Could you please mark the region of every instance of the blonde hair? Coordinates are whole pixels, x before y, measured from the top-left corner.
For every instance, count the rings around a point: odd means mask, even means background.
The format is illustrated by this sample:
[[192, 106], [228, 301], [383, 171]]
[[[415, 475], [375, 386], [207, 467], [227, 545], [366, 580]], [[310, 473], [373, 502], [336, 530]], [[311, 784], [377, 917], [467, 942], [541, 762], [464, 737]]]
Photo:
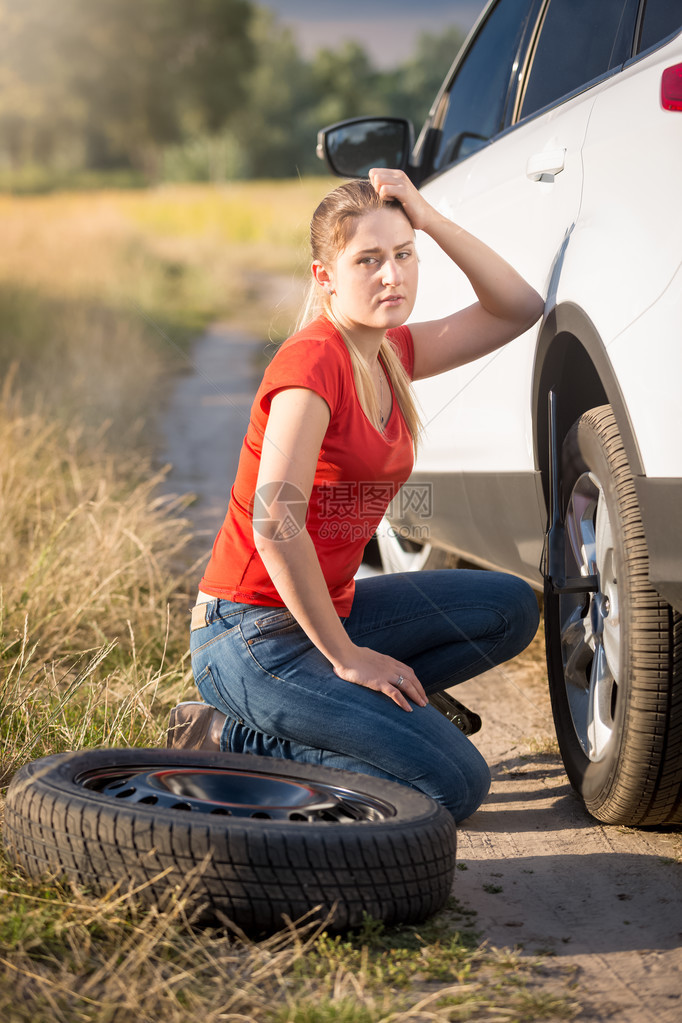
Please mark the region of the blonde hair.
[[[328, 267], [350, 241], [359, 218], [370, 211], [388, 208], [403, 209], [397, 200], [382, 200], [368, 180], [355, 180], [339, 186], [325, 197], [314, 212], [310, 226], [310, 243], [312, 259]], [[366, 414], [376, 428], [381, 430], [379, 404], [368, 363], [332, 313], [330, 296], [312, 278], [296, 329], [302, 328], [318, 315], [325, 314], [339, 331], [349, 352], [359, 399]], [[393, 343], [384, 335], [379, 353], [411, 435], [416, 451], [421, 424], [409, 377]]]

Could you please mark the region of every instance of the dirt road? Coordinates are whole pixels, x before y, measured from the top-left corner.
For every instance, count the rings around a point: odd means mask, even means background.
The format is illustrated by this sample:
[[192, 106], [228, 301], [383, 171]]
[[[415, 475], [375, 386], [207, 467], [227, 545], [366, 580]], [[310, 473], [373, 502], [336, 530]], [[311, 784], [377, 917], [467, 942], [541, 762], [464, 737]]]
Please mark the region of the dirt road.
[[542, 955], [549, 986], [553, 971], [565, 978], [567, 968], [575, 968], [575, 994], [583, 1009], [578, 1020], [626, 1023], [679, 1023], [682, 1019], [682, 831], [638, 830], [602, 825], [587, 814], [567, 780], [555, 748], [551, 712], [541, 664], [542, 647], [537, 641], [532, 654], [456, 688], [457, 697], [483, 715], [484, 727], [474, 740], [492, 767], [493, 783], [489, 798], [475, 816], [460, 828], [456, 896], [467, 908], [476, 911], [476, 925], [485, 941], [496, 947], [518, 947], [528, 956]]

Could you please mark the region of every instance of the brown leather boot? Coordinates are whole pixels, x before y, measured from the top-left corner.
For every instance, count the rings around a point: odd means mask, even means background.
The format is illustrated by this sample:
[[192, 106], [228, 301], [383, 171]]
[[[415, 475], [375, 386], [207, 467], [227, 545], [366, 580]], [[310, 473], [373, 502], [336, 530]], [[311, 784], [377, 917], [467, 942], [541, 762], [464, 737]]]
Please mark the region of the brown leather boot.
[[176, 705], [171, 711], [167, 739], [167, 748], [205, 750], [219, 751], [222, 729], [226, 719], [226, 715], [206, 703], [195, 701], [188, 701]]

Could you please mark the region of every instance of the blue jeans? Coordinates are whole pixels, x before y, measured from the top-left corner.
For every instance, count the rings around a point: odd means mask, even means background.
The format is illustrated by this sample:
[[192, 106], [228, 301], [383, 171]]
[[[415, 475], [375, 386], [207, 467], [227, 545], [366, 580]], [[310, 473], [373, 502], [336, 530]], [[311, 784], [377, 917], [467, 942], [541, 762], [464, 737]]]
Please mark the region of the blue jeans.
[[[381, 693], [341, 680], [286, 609], [256, 606], [216, 599], [205, 605], [205, 624], [191, 632], [192, 668], [202, 699], [227, 715], [220, 746], [226, 751], [278, 757], [365, 773], [411, 785], [444, 804], [458, 821], [468, 817], [486, 797], [491, 777], [483, 757], [463, 733], [430, 705], [407, 713]], [[460, 683], [518, 654], [530, 642], [538, 626], [538, 604], [531, 588], [516, 577], [484, 571], [440, 570], [377, 576], [357, 581], [353, 607], [343, 623], [352, 641], [409, 663], [429, 695]]]

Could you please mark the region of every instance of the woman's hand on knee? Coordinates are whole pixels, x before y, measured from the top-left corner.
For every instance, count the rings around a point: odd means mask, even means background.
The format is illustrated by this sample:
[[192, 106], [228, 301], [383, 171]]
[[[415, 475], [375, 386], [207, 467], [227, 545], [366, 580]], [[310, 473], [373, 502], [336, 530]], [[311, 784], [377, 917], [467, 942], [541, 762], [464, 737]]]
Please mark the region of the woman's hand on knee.
[[355, 656], [342, 665], [334, 664], [334, 672], [344, 680], [385, 694], [404, 710], [411, 711], [410, 700], [420, 706], [425, 706], [428, 702], [424, 689], [411, 668], [399, 660], [365, 647], [355, 647]]

